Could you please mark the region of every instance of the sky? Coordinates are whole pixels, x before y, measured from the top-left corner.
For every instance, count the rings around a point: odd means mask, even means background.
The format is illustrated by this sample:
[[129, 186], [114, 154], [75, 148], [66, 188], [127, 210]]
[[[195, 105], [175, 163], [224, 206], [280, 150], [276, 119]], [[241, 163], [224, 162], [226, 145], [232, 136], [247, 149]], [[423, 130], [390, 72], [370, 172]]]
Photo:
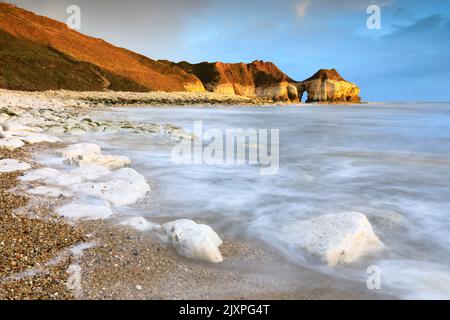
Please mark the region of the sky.
[[[10, 0], [8, 1], [28, 10], [65, 22], [69, 16], [66, 12], [68, 5], [77, 4], [81, 10], [81, 32], [143, 54], [154, 59], [184, 60], [195, 63], [204, 61], [249, 62], [256, 60], [272, 61], [291, 77], [297, 80], [306, 79], [321, 68], [335, 68], [346, 79], [360, 85], [362, 98], [367, 101], [450, 101], [450, 0], [206, 0]], [[367, 28], [368, 5], [378, 5], [381, 11], [381, 29]]]

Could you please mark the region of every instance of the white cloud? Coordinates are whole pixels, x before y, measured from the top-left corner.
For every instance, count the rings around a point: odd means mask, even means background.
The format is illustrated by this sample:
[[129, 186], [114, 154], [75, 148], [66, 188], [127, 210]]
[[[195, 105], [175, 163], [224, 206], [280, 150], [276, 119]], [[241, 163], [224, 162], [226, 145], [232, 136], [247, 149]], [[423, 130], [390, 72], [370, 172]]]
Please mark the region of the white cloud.
[[302, 0], [298, 2], [297, 2], [296, 6], [297, 16], [301, 18], [303, 18], [306, 14], [306, 12], [311, 2], [311, 0]]

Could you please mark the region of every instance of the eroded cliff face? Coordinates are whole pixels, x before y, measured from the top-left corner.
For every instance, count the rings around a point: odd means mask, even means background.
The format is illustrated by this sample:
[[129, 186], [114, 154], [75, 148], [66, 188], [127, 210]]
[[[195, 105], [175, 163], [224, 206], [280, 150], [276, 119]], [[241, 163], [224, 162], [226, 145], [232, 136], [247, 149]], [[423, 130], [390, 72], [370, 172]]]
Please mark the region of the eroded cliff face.
[[306, 92], [308, 96], [307, 103], [317, 102], [326, 103], [340, 103], [344, 102], [349, 103], [356, 103], [361, 101], [359, 88], [356, 84], [349, 82], [342, 78], [340, 74], [334, 69], [321, 69], [310, 78], [298, 83], [297, 86], [300, 98]]
[[[9, 89], [30, 90], [46, 90], [50, 89], [89, 90], [164, 91], [168, 92], [179, 91], [205, 91], [202, 84], [197, 77], [166, 61], [156, 61], [128, 50], [114, 46], [100, 39], [90, 37], [67, 28], [66, 24], [57, 21], [19, 8], [13, 5], [0, 2], [0, 29], [3, 41], [9, 41], [11, 45], [0, 49], [0, 59], [9, 59], [7, 64], [0, 69], [0, 87]], [[52, 66], [65, 66], [71, 63], [82, 70], [78, 73], [62, 72]], [[37, 74], [38, 78], [43, 80], [28, 81], [34, 79], [33, 74]], [[77, 79], [85, 73], [85, 79]]]
[[249, 64], [241, 63], [222, 63], [222, 62], [191, 64], [183, 61], [177, 65], [187, 72], [195, 75], [202, 81], [203, 85], [208, 91], [225, 94], [259, 98], [263, 100], [273, 101], [294, 102], [299, 102], [297, 88], [294, 81], [282, 72], [277, 66], [270, 62], [255, 61]]

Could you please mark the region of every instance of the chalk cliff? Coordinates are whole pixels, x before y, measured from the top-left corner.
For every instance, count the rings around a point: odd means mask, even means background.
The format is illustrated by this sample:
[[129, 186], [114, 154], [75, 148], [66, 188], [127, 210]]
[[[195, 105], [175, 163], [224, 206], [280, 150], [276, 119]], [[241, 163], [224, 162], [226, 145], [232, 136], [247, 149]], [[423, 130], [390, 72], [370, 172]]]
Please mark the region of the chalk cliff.
[[300, 98], [306, 91], [308, 97], [306, 102], [315, 102], [334, 103], [345, 102], [356, 103], [362, 101], [359, 96], [360, 90], [356, 84], [349, 82], [342, 78], [340, 74], [334, 69], [321, 69], [311, 77], [297, 84], [297, 87]]
[[227, 63], [217, 62], [211, 63], [205, 62], [197, 64], [191, 64], [187, 62], [183, 62], [176, 64], [187, 72], [196, 75], [202, 82], [204, 87], [209, 91], [217, 93], [232, 94], [258, 98], [271, 101], [298, 102], [299, 100], [296, 86], [294, 85], [295, 81], [282, 72], [276, 65], [270, 62], [257, 61], [248, 64], [242, 63]]

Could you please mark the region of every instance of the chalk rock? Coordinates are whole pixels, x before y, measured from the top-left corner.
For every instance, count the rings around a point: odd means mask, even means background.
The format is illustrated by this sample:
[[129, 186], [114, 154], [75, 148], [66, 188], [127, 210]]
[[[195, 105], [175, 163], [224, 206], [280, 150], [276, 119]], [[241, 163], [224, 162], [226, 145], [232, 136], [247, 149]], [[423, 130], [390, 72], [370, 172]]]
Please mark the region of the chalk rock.
[[215, 263], [223, 262], [223, 259], [219, 249], [220, 245], [223, 243], [219, 236], [214, 232], [212, 228], [206, 225], [198, 224], [190, 220], [179, 220], [162, 225], [160, 235], [162, 239], [172, 244], [180, 255], [188, 258], [202, 260]]
[[30, 144], [42, 143], [43, 142], [54, 143], [62, 141], [59, 138], [52, 136], [40, 133], [29, 133], [25, 135], [20, 135], [16, 137], [18, 137], [23, 141]]
[[71, 145], [66, 148], [59, 151], [61, 155], [69, 164], [73, 164], [73, 161], [82, 159], [85, 157], [89, 157], [101, 155], [101, 149], [98, 145], [94, 144], [86, 143], [81, 143], [79, 144], [75, 144]]
[[86, 180], [94, 180], [112, 173], [111, 172], [110, 170], [103, 166], [97, 165], [87, 165], [78, 168], [71, 171], [71, 174], [79, 176], [83, 179]]
[[110, 205], [105, 201], [93, 204], [71, 203], [57, 209], [56, 213], [64, 217], [74, 219], [97, 220], [102, 219], [106, 219], [113, 215]]
[[295, 247], [305, 251], [311, 255], [319, 258], [331, 267], [341, 264], [349, 264], [357, 260], [364, 255], [374, 252], [383, 248], [383, 244], [374, 233], [372, 227], [367, 219], [363, 214], [356, 212], [345, 212], [347, 213], [329, 214], [287, 225], [280, 232], [289, 236], [292, 243]]
[[41, 168], [39, 169], [38, 169], [27, 172], [27, 174], [21, 177], [20, 176], [20, 180], [28, 182], [37, 181], [43, 181], [54, 178], [59, 175], [60, 175], [60, 171], [52, 168]]
[[31, 165], [27, 163], [21, 162], [14, 159], [4, 159], [0, 160], [0, 173], [7, 173], [19, 171], [23, 171], [27, 170], [31, 168]]
[[60, 151], [61, 155], [62, 155], [66, 162], [72, 165], [82, 166], [91, 165], [100, 165], [112, 170], [122, 168], [127, 165], [132, 164], [129, 158], [123, 156], [101, 155], [101, 149], [98, 145], [86, 143], [72, 145], [67, 148]]
[[144, 177], [134, 170], [129, 168], [124, 168], [116, 171], [110, 175], [101, 178], [101, 181], [95, 182], [86, 182], [74, 185], [72, 188], [75, 192], [81, 192], [85, 194], [107, 200], [114, 206], [120, 206], [133, 204], [137, 202], [138, 200], [143, 199], [150, 190], [150, 188]]
[[27, 189], [27, 193], [34, 195], [38, 195], [43, 196], [56, 198], [62, 196], [70, 197], [74, 195], [71, 192], [60, 189], [61, 188], [42, 186], [38, 186], [38, 187]]
[[68, 187], [83, 182], [83, 180], [80, 176], [69, 173], [62, 173], [57, 176], [49, 178], [44, 181], [47, 184], [49, 184], [64, 187]]
[[100, 155], [95, 157], [93, 156], [89, 157], [85, 157], [82, 159], [74, 161], [74, 163], [80, 166], [89, 165], [99, 165], [112, 170], [122, 168], [132, 163], [129, 158], [124, 156], [103, 155]]
[[13, 137], [3, 137], [5, 138], [0, 138], [0, 148], [16, 149], [21, 147], [24, 146], [24, 142], [21, 140], [17, 138]]
[[300, 98], [304, 94], [305, 90], [308, 94], [308, 100], [305, 102], [322, 102], [331, 103], [348, 102], [357, 103], [362, 100], [359, 96], [360, 90], [356, 84], [347, 81], [334, 69], [321, 69], [311, 77], [297, 84]]
[[27, 126], [15, 121], [8, 121], [3, 125], [3, 129], [6, 131], [17, 132], [38, 132], [42, 131], [42, 129], [34, 127]]
[[119, 225], [126, 226], [130, 227], [139, 231], [148, 231], [157, 230], [161, 228], [161, 226], [157, 224], [148, 221], [144, 218], [140, 217], [135, 217], [124, 221], [119, 224]]
[[61, 134], [65, 133], [66, 130], [62, 127], [58, 126], [52, 126], [47, 129], [47, 132], [51, 134]]

